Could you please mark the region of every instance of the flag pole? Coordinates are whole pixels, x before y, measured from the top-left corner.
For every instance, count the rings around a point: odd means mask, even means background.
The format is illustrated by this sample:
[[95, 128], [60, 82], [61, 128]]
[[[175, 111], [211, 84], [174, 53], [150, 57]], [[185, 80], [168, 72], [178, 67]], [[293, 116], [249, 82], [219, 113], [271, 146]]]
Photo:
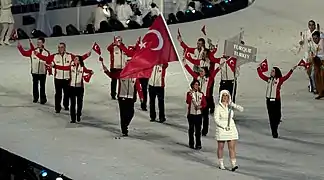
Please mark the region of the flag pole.
[[185, 70], [185, 68], [183, 64], [182, 59], [181, 59], [177, 50], [175, 46], [175, 44], [171, 35], [170, 31], [166, 22], [162, 13], [160, 14], [162, 17], [163, 22], [166, 27], [167, 31], [171, 41], [176, 54], [182, 69], [184, 74], [190, 88], [189, 82], [190, 82]]

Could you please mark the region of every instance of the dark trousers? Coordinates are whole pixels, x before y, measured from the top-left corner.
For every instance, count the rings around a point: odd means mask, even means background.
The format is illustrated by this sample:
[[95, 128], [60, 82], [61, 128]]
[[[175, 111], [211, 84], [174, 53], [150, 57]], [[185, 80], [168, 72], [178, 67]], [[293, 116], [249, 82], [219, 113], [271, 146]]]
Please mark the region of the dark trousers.
[[202, 115], [195, 115], [189, 114], [187, 117], [189, 125], [188, 133], [189, 141], [189, 145], [190, 147], [194, 147], [195, 139], [194, 140], [194, 135], [195, 133], [196, 143], [196, 147], [201, 147], [201, 133], [202, 119]]
[[[117, 91], [117, 85], [118, 79], [116, 78], [111, 78], [111, 96], [114, 100], [116, 97], [117, 93], [116, 89]], [[114, 68], [110, 69], [110, 72], [113, 74], [117, 74], [123, 70], [121, 69], [117, 69]]]
[[150, 106], [150, 116], [151, 120], [155, 120], [156, 118], [155, 102], [156, 96], [158, 100], [159, 115], [159, 119], [160, 121], [164, 121], [166, 119], [165, 116], [165, 112], [164, 95], [164, 87], [159, 87], [149, 86], [149, 90]]
[[63, 101], [63, 105], [65, 109], [68, 109], [69, 105], [69, 88], [70, 80], [62, 79], [54, 79], [55, 91], [55, 110], [58, 112], [62, 111], [61, 110], [62, 94], [62, 90], [64, 94]]
[[[221, 80], [219, 90], [220, 93], [223, 90], [228, 90], [231, 96], [232, 102], [236, 103], [235, 102], [236, 92], [237, 86], [237, 82], [233, 80]], [[235, 82], [235, 86], [234, 88], [234, 84]]]
[[273, 137], [276, 138], [278, 137], [278, 128], [281, 121], [281, 101], [276, 99], [274, 100], [267, 99], [266, 101], [268, 113], [270, 124], [270, 126], [272, 134]]
[[144, 98], [143, 96], [143, 101], [141, 106], [142, 108], [146, 108], [147, 107], [147, 103], [148, 89], [148, 83], [149, 79], [147, 78], [140, 78], [139, 80], [142, 88], [143, 94]]
[[[84, 88], [82, 87], [72, 87], [71, 85], [69, 90], [70, 96], [70, 112], [71, 120], [74, 121], [76, 120], [76, 115], [79, 119], [81, 117], [82, 113], [83, 102], [84, 92]], [[77, 114], [76, 111], [76, 104], [77, 106]]]
[[210, 108], [209, 106], [210, 110], [210, 113], [214, 113], [215, 107], [215, 103], [213, 95], [215, 81], [213, 81], [209, 92], [209, 95], [211, 99], [210, 100]]
[[40, 102], [42, 103], [46, 103], [47, 100], [46, 95], [45, 89], [46, 79], [46, 74], [32, 74], [33, 86], [33, 98], [34, 102], [37, 102], [40, 96]]
[[206, 97], [207, 105], [202, 111], [202, 117], [203, 121], [202, 119], [203, 123], [202, 121], [203, 126], [202, 131], [202, 135], [205, 136], [208, 134], [209, 128], [209, 110], [212, 106], [213, 102], [213, 97]]
[[134, 116], [134, 99], [126, 98], [118, 98], [119, 109], [120, 113], [120, 122], [122, 134], [128, 134], [128, 127]]

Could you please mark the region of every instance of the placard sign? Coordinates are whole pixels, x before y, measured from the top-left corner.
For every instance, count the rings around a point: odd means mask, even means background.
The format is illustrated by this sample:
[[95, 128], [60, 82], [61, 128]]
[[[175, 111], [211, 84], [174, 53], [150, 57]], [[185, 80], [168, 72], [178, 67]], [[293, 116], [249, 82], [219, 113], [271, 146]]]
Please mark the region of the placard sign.
[[[225, 43], [225, 54], [228, 56], [232, 56], [237, 58], [239, 62], [240, 61], [251, 62], [256, 62], [256, 60], [257, 48], [250, 46], [244, 45], [226, 40]], [[245, 64], [243, 63], [238, 63], [241, 64]]]

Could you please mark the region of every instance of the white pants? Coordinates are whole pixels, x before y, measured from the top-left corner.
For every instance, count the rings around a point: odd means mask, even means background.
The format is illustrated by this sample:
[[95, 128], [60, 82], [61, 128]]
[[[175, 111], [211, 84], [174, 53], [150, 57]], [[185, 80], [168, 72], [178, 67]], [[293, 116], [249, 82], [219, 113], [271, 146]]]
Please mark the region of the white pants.
[[14, 27], [14, 24], [10, 23], [11, 24], [7, 23], [2, 23], [2, 29], [0, 37], [0, 43], [3, 42], [9, 42], [10, 38], [11, 35]]

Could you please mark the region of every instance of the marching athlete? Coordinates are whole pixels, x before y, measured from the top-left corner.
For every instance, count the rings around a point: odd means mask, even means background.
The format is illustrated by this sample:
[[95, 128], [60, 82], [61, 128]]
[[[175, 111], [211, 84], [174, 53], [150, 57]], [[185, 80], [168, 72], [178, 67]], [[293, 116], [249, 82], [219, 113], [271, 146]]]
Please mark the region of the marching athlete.
[[33, 46], [31, 39], [30, 42], [30, 49], [25, 51], [19, 41], [18, 44], [18, 49], [23, 56], [25, 57], [29, 57], [31, 62], [31, 70], [33, 85], [33, 103], [37, 103], [40, 97], [40, 104], [45, 104], [47, 101], [45, 86], [46, 86], [46, 77], [47, 69], [44, 61], [40, 60], [35, 54], [34, 52], [35, 52], [39, 53], [45, 56], [49, 56], [50, 52], [44, 48], [45, 39], [43, 38], [38, 38], [37, 41], [37, 48], [34, 48], [34, 44]]
[[213, 96], [210, 95], [210, 91], [212, 87], [213, 83], [217, 73], [219, 72], [220, 68], [221, 67], [219, 67], [215, 69], [210, 73], [210, 72], [207, 67], [205, 67], [199, 68], [199, 75], [196, 74], [187, 64], [185, 59], [183, 59], [183, 63], [187, 71], [191, 74], [193, 78], [199, 81], [201, 91], [206, 97], [206, 99], [207, 103], [205, 107], [202, 111], [203, 120], [203, 124], [202, 135], [205, 136], [208, 134], [209, 128], [209, 109], [212, 105], [213, 101]]
[[234, 111], [232, 110], [237, 110], [241, 112], [243, 112], [244, 108], [232, 102], [231, 99], [230, 93], [226, 90], [222, 90], [220, 93], [219, 103], [216, 106], [215, 110], [214, 117], [216, 124], [216, 137], [215, 135], [218, 145], [217, 150], [217, 154], [219, 162], [219, 168], [223, 170], [225, 169], [224, 163], [223, 160], [223, 151], [225, 143], [227, 142], [228, 146], [230, 159], [232, 168], [230, 170], [235, 171], [238, 167], [238, 166], [236, 162], [236, 142], [238, 139], [238, 132], [233, 118], [234, 116]]
[[[139, 80], [134, 78], [120, 78], [120, 72], [118, 73], [112, 73], [108, 70], [106, 66], [102, 64], [105, 74], [109, 76], [110, 78], [114, 78], [118, 79], [119, 86], [118, 87], [118, 95], [117, 93], [118, 99], [119, 109], [121, 130], [123, 136], [128, 136], [128, 127], [132, 120], [133, 119], [135, 110], [134, 109], [134, 103], [136, 102], [137, 96], [137, 91], [142, 102], [143, 96], [142, 91], [141, 89]], [[99, 60], [102, 61], [104, 60]]]
[[315, 84], [318, 95], [315, 99], [320, 99], [324, 97], [324, 86], [322, 73], [324, 72], [323, 69], [323, 62], [322, 62], [324, 59], [324, 41], [323, 37], [319, 31], [315, 31], [312, 35], [313, 40], [313, 44], [311, 47], [310, 52], [311, 50], [311, 55], [310, 57], [312, 61], [313, 67], [312, 71], [314, 72], [314, 76]]
[[159, 122], [162, 123], [166, 121], [165, 112], [165, 104], [164, 100], [165, 96], [165, 80], [166, 70], [168, 66], [167, 62], [166, 64], [155, 65], [153, 68], [151, 76], [149, 79], [149, 94], [150, 114], [150, 121], [155, 123], [156, 119], [156, 114], [155, 103], [156, 97], [158, 100], [159, 118]]
[[[202, 112], [203, 110], [206, 106], [206, 101], [204, 93], [200, 91], [200, 82], [196, 79], [194, 79], [190, 85], [191, 89], [188, 93], [187, 91], [186, 102], [188, 105], [188, 110], [187, 117], [189, 125], [188, 133], [189, 141], [189, 146], [191, 149], [195, 149], [194, 148], [198, 150], [202, 148], [201, 143], [201, 136], [202, 116]], [[194, 137], [194, 133], [195, 135], [195, 140]], [[195, 145], [195, 141], [196, 139], [196, 143]]]
[[[58, 53], [49, 56], [45, 56], [41, 54], [36, 52], [36, 56], [42, 60], [46, 61], [47, 64], [49, 64], [53, 65], [54, 69], [54, 74], [55, 96], [55, 109], [56, 113], [60, 113], [61, 109], [62, 94], [62, 90], [64, 92], [63, 103], [65, 110], [69, 110], [69, 86], [71, 78], [70, 70], [61, 70], [56, 68], [56, 67], [63, 66], [67, 66], [69, 67], [76, 56], [70, 53], [66, 52], [66, 44], [64, 43], [59, 43], [58, 48]], [[89, 52], [82, 56], [83, 60], [87, 59], [91, 54], [91, 52]]]
[[[118, 75], [121, 72], [125, 65], [125, 63], [128, 57], [127, 56], [118, 46], [117, 44], [120, 43], [122, 43], [122, 39], [119, 35], [117, 38], [116, 36], [113, 43], [109, 45], [107, 49], [110, 54], [110, 73]], [[117, 80], [116, 78], [112, 78], [111, 81], [111, 95], [112, 99], [116, 100], [116, 95], [117, 95], [116, 91], [117, 85]], [[112, 76], [113, 77], [116, 75]]]
[[269, 118], [271, 131], [272, 133], [273, 138], [278, 138], [278, 128], [281, 121], [282, 114], [281, 113], [281, 98], [280, 93], [282, 84], [290, 77], [297, 66], [295, 66], [284, 76], [282, 76], [282, 74], [279, 68], [274, 66], [272, 70], [271, 69], [270, 77], [264, 75], [262, 71], [260, 65], [257, 69], [258, 74], [261, 79], [267, 82], [266, 97], [266, 101]]

